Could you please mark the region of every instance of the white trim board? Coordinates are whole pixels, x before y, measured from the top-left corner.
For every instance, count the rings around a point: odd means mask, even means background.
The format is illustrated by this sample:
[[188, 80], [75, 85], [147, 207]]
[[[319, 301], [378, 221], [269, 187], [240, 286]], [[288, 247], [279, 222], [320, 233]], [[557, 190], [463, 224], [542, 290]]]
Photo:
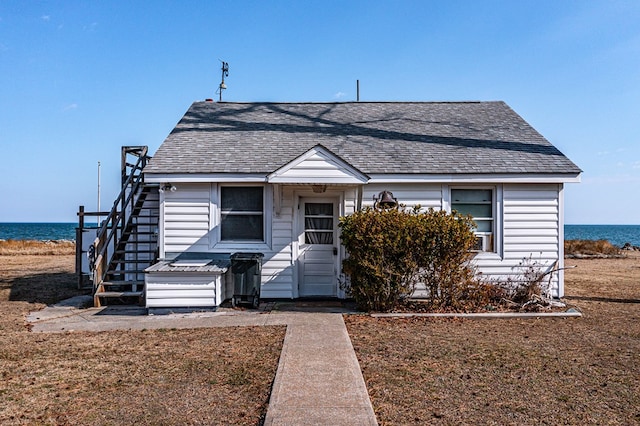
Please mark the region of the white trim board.
[[167, 182], [176, 183], [211, 183], [218, 182], [229, 183], [233, 182], [254, 183], [263, 183], [267, 182], [265, 174], [251, 174], [233, 173], [211, 174], [159, 174], [145, 173], [145, 182], [150, 183], [163, 183]]
[[441, 174], [437, 175], [433, 174], [371, 174], [368, 184], [395, 183], [488, 183], [579, 183], [582, 175], [528, 174]]
[[321, 182], [319, 178], [297, 179], [290, 179], [287, 183], [277, 179], [270, 179], [266, 174], [243, 174], [239, 173], [217, 174], [151, 174], [145, 174], [145, 182], [150, 183], [208, 183], [219, 182], [228, 183], [232, 182], [253, 183], [263, 183], [267, 182], [297, 184], [359, 184], [410, 183], [471, 183], [475, 182], [482, 183], [579, 183], [582, 175], [555, 175], [533, 174], [512, 175], [496, 174], [460, 174], [440, 175], [418, 174], [372, 174], [368, 180], [353, 179], [333, 180], [326, 178]]

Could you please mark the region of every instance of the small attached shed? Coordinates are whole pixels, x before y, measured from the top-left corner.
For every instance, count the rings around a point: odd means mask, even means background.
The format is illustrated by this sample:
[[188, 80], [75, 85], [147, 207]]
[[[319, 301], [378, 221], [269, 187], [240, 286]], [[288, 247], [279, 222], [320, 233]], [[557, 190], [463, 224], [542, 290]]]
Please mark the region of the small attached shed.
[[[192, 105], [143, 170], [145, 181], [160, 184], [158, 248], [166, 270], [149, 269], [147, 273], [153, 285], [153, 275], [163, 271], [172, 287], [160, 304], [171, 305], [177, 296], [187, 298], [197, 280], [191, 272], [171, 266], [171, 260], [187, 254], [193, 259], [210, 259], [235, 252], [264, 253], [261, 276], [262, 298], [346, 297], [339, 284], [344, 251], [339, 241], [338, 218], [370, 205], [382, 191], [390, 191], [403, 205], [472, 213], [477, 224], [477, 251], [474, 261], [485, 277], [508, 277], [523, 259], [530, 257], [546, 267], [561, 269], [552, 279], [552, 296], [563, 297], [563, 184], [579, 181], [581, 170], [503, 102], [356, 102], [334, 103], [259, 103], [197, 102]], [[218, 304], [223, 297], [217, 295], [209, 304]], [[218, 275], [226, 286], [222, 269]]]

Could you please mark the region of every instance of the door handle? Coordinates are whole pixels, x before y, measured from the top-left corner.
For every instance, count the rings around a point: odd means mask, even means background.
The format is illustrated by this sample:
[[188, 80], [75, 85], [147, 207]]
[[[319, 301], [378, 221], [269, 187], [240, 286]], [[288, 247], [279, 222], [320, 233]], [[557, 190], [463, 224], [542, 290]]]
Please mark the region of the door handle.
[[337, 255], [338, 254], [338, 250], [337, 247], [333, 247], [333, 255]]

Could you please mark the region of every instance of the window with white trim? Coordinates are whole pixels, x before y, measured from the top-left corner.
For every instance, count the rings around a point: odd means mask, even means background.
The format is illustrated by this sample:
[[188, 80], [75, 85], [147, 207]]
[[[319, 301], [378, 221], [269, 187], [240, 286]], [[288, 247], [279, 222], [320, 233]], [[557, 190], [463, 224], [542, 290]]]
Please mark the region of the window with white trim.
[[495, 214], [493, 189], [451, 189], [451, 209], [465, 215], [470, 215], [473, 219], [476, 225], [475, 231], [476, 241], [474, 251], [478, 251], [491, 252], [495, 250], [494, 238]]
[[304, 217], [305, 225], [305, 244], [319, 244], [332, 245], [334, 236], [334, 204], [321, 202], [305, 202], [305, 213]]
[[221, 214], [220, 231], [220, 241], [225, 242], [235, 241], [246, 242], [265, 242], [264, 207], [264, 188], [261, 186], [222, 186], [220, 189], [220, 210]]

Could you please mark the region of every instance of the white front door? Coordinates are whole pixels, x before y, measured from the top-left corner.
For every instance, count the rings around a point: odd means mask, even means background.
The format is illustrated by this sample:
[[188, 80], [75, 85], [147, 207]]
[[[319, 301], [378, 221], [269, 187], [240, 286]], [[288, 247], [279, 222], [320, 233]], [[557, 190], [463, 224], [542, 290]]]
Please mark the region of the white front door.
[[337, 234], [338, 200], [328, 198], [300, 198], [299, 221], [300, 228], [299, 239], [299, 297], [319, 296], [332, 297], [337, 296], [337, 277], [338, 245]]

